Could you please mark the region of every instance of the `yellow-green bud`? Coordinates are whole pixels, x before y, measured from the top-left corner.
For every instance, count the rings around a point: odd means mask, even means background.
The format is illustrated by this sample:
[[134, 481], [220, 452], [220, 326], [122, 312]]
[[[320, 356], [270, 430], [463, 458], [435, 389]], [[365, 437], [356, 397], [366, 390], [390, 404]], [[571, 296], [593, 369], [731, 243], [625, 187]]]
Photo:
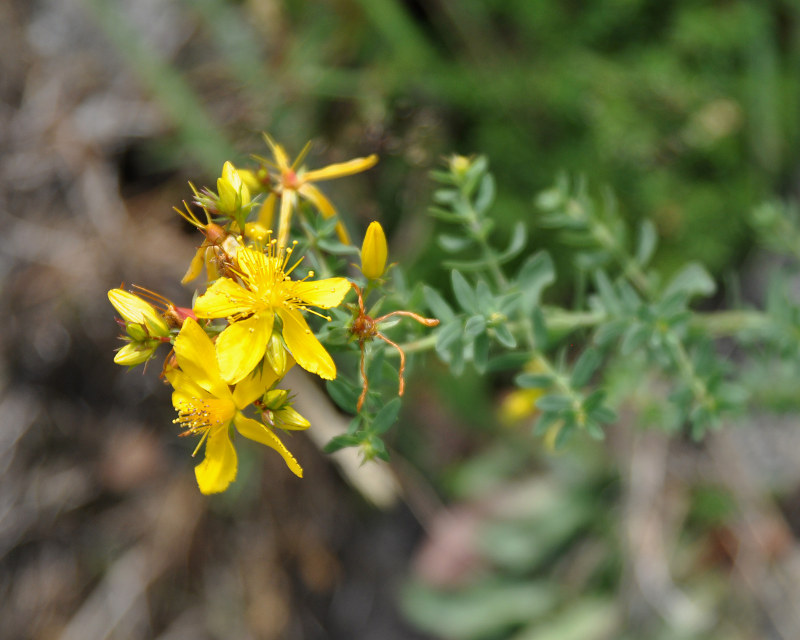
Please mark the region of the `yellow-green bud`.
[[280, 411], [286, 403], [289, 397], [289, 390], [274, 389], [267, 392], [264, 397], [264, 403], [267, 408], [273, 411]]
[[145, 342], [131, 342], [122, 347], [115, 355], [114, 360], [115, 363], [123, 366], [134, 366], [146, 362], [153, 356], [158, 344], [151, 341]]
[[144, 325], [148, 331], [151, 337], [166, 337], [170, 334], [168, 326], [162, 317], [153, 306], [136, 295], [122, 289], [113, 289], [108, 292], [108, 299], [117, 311], [126, 322], [130, 331], [130, 325]]
[[449, 166], [452, 173], [457, 176], [463, 177], [472, 165], [470, 158], [460, 155], [452, 155], [449, 160]]
[[293, 366], [294, 362], [287, 352], [279, 336], [273, 332], [267, 345], [266, 354], [267, 361], [279, 379], [284, 377], [288, 370]]
[[219, 212], [228, 215], [233, 215], [240, 209], [250, 203], [250, 196], [249, 189], [232, 163], [226, 161], [223, 167], [222, 175], [217, 181], [217, 187], [219, 199]]
[[388, 252], [386, 238], [383, 230], [381, 226], [377, 221], [373, 221], [369, 226], [366, 232], [362, 246], [361, 253], [361, 269], [363, 273], [367, 278], [372, 280], [380, 278], [385, 271]]

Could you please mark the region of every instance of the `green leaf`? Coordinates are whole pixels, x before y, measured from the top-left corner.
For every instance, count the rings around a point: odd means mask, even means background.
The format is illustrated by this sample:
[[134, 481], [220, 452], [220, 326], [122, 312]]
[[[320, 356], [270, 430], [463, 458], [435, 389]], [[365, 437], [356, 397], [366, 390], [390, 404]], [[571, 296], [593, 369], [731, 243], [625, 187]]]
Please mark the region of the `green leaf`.
[[516, 339], [506, 324], [496, 324], [493, 328], [495, 338], [505, 347], [511, 349], [515, 348], [517, 345]]
[[555, 281], [555, 269], [550, 255], [545, 251], [540, 251], [524, 261], [517, 275], [516, 283], [520, 290], [520, 294], [524, 297], [527, 308], [531, 308], [539, 304], [541, 293], [546, 287]]
[[644, 345], [650, 333], [650, 328], [643, 324], [637, 322], [630, 326], [625, 333], [620, 346], [620, 351], [623, 356], [629, 355]]
[[358, 436], [342, 434], [334, 437], [324, 446], [323, 451], [325, 453], [333, 453], [339, 450], [347, 447], [358, 446], [360, 443], [360, 439]]
[[437, 333], [437, 339], [435, 349], [444, 362], [450, 362], [454, 351], [451, 347], [457, 344], [456, 350], [460, 350], [460, 345], [462, 333], [462, 325], [458, 320], [454, 320], [442, 326], [441, 326]]
[[716, 289], [716, 284], [706, 269], [700, 264], [696, 262], [691, 262], [679, 271], [671, 280], [665, 289], [663, 297], [665, 298], [679, 291], [686, 293], [690, 297], [697, 295], [704, 296], [712, 295]]
[[488, 315], [488, 311], [494, 307], [494, 298], [491, 289], [484, 279], [479, 279], [476, 286], [476, 298], [480, 307], [485, 315]]
[[423, 285], [423, 294], [427, 305], [435, 317], [439, 319], [441, 323], [445, 323], [453, 319], [455, 315], [451, 308], [437, 291], [426, 285]]
[[604, 270], [597, 270], [594, 275], [595, 284], [597, 288], [598, 295], [604, 309], [608, 314], [613, 316], [620, 315], [622, 308], [621, 302], [608, 276]]
[[455, 253], [461, 251], [470, 245], [472, 241], [469, 237], [456, 236], [445, 234], [440, 234], [437, 238], [437, 244], [444, 250], [450, 253]]
[[356, 414], [357, 401], [361, 391], [357, 389], [350, 383], [345, 381], [344, 377], [338, 377], [337, 379], [326, 382], [326, 388], [328, 393], [338, 407], [347, 413]]
[[544, 315], [540, 307], [536, 307], [533, 311], [531, 319], [532, 323], [536, 348], [540, 351], [544, 351], [547, 347], [549, 343], [549, 338]]
[[464, 334], [466, 339], [470, 341], [475, 339], [478, 336], [485, 332], [486, 326], [486, 319], [481, 315], [472, 315], [467, 321], [464, 328]]
[[540, 397], [535, 403], [538, 409], [547, 412], [556, 412], [572, 407], [572, 401], [569, 397], [562, 395], [557, 395], [553, 394]]
[[515, 225], [509, 245], [503, 253], [498, 258], [499, 263], [504, 263], [514, 258], [522, 251], [525, 246], [527, 238], [527, 233], [525, 224], [521, 221], [520, 221]]
[[379, 434], [385, 433], [395, 422], [397, 419], [401, 405], [400, 397], [396, 397], [383, 407], [377, 414], [372, 422], [370, 430], [372, 433]]
[[453, 290], [457, 301], [462, 308], [469, 313], [476, 314], [481, 311], [477, 302], [477, 298], [475, 293], [467, 281], [459, 271], [453, 270], [451, 274]]
[[491, 174], [485, 174], [481, 180], [477, 194], [474, 203], [474, 210], [480, 215], [484, 214], [487, 211], [494, 201], [496, 189], [495, 188], [495, 180]]
[[553, 376], [539, 373], [523, 372], [514, 377], [515, 384], [521, 388], [538, 388], [542, 389], [550, 387], [554, 380]]
[[587, 384], [596, 370], [602, 362], [602, 357], [599, 351], [589, 346], [581, 355], [576, 363], [571, 376], [570, 385], [574, 388], [579, 388]]
[[473, 362], [476, 370], [482, 374], [486, 372], [488, 366], [489, 346], [489, 337], [485, 332], [476, 337], [473, 347]]
[[645, 267], [651, 259], [657, 245], [658, 237], [656, 227], [650, 219], [644, 219], [640, 226], [636, 249], [636, 259], [640, 266]]

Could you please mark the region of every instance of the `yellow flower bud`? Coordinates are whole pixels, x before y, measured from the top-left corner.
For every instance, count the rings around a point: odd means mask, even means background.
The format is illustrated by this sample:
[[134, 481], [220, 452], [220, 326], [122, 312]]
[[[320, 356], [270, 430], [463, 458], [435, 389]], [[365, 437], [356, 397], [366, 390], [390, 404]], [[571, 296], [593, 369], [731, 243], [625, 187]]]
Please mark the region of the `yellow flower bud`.
[[461, 177], [463, 177], [472, 165], [470, 158], [457, 154], [449, 157], [449, 166], [452, 173]]
[[361, 269], [363, 273], [367, 278], [372, 280], [380, 278], [383, 274], [385, 270], [388, 251], [386, 239], [384, 232], [381, 226], [377, 221], [373, 221], [369, 226], [366, 232], [362, 246], [361, 253]]
[[249, 189], [232, 163], [228, 161], [223, 165], [222, 175], [217, 181], [217, 187], [219, 198], [219, 208], [221, 213], [231, 215], [243, 207], [250, 203], [250, 196]]
[[115, 355], [114, 360], [115, 363], [123, 366], [133, 366], [147, 362], [153, 355], [158, 345], [149, 341], [147, 342], [131, 342], [122, 347]]
[[168, 325], [153, 306], [136, 295], [119, 288], [108, 291], [108, 297], [110, 302], [126, 322], [135, 325], [144, 325], [151, 336], [166, 337], [170, 334]]
[[290, 368], [294, 365], [294, 361], [287, 352], [279, 336], [273, 332], [267, 345], [266, 354], [267, 361], [279, 379], [284, 377]]

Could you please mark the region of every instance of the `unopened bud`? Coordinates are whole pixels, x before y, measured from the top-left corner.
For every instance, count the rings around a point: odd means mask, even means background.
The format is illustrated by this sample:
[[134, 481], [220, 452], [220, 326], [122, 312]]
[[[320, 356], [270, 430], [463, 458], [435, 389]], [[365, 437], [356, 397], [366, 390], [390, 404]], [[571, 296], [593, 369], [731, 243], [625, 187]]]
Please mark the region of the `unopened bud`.
[[114, 358], [114, 363], [124, 366], [135, 366], [147, 362], [153, 355], [159, 343], [148, 342], [130, 342], [117, 351]]
[[169, 328], [164, 320], [152, 305], [134, 294], [122, 289], [113, 289], [108, 292], [108, 297], [110, 302], [125, 321], [129, 324], [145, 326], [151, 337], [165, 337], [169, 335]]
[[383, 230], [381, 226], [377, 221], [373, 221], [369, 226], [366, 232], [362, 246], [361, 253], [361, 268], [362, 272], [367, 278], [372, 280], [380, 278], [385, 271], [388, 252], [386, 238]]
[[241, 176], [232, 163], [226, 161], [222, 171], [222, 175], [217, 181], [217, 187], [219, 199], [219, 212], [228, 215], [233, 215], [240, 209], [250, 203], [250, 194], [247, 186], [242, 180]]
[[284, 377], [288, 370], [293, 366], [294, 362], [292, 358], [287, 352], [279, 336], [273, 332], [267, 345], [266, 354], [267, 361], [279, 379]]

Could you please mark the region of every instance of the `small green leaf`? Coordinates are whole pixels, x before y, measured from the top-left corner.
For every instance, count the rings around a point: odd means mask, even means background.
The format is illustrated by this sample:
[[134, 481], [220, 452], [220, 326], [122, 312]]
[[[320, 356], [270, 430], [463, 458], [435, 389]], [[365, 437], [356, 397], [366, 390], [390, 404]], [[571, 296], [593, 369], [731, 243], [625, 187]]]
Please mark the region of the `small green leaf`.
[[475, 314], [481, 311], [477, 302], [476, 294], [461, 273], [454, 269], [451, 274], [453, 290], [457, 301], [462, 308], [467, 312]]
[[334, 436], [324, 447], [322, 452], [329, 453], [333, 453], [341, 449], [348, 447], [356, 446], [360, 444], [360, 438], [353, 435], [343, 435]]
[[619, 315], [621, 311], [621, 302], [607, 274], [602, 270], [597, 270], [594, 275], [595, 283], [599, 298], [606, 312], [610, 315]]
[[370, 431], [377, 434], [381, 434], [385, 432], [394, 424], [397, 419], [401, 405], [401, 398], [394, 398], [379, 411], [372, 422]]
[[481, 180], [474, 204], [475, 211], [479, 214], [483, 214], [487, 211], [494, 201], [496, 189], [495, 188], [495, 180], [491, 174], [485, 174]]
[[714, 293], [716, 289], [716, 284], [706, 269], [700, 264], [696, 262], [692, 262], [688, 264], [675, 275], [667, 286], [664, 292], [665, 298], [676, 292], [680, 291], [684, 292], [690, 297], [697, 295], [704, 296], [708, 296]]
[[[437, 333], [437, 339], [435, 349], [444, 362], [450, 362], [452, 354], [451, 346], [456, 345], [460, 340], [462, 333], [462, 325], [458, 320], [454, 320], [440, 327]], [[460, 350], [460, 346], [456, 349]]]
[[636, 249], [636, 259], [641, 267], [645, 267], [650, 261], [657, 245], [658, 237], [657, 231], [655, 226], [651, 220], [645, 218], [640, 225]]
[[555, 269], [550, 255], [545, 251], [539, 251], [524, 262], [517, 275], [517, 284], [528, 308], [534, 307], [539, 304], [541, 293], [546, 287], [555, 281]]
[[494, 326], [493, 329], [495, 338], [505, 347], [511, 349], [515, 348], [517, 345], [516, 339], [506, 324], [502, 323]]
[[572, 402], [569, 397], [562, 395], [553, 395], [547, 395], [537, 399], [536, 406], [541, 410], [547, 412], [556, 412], [572, 407]]
[[544, 315], [540, 307], [536, 307], [533, 311], [531, 319], [532, 321], [534, 336], [536, 347], [539, 351], [544, 351], [547, 347], [549, 343], [549, 338]]
[[476, 370], [482, 374], [486, 372], [488, 364], [489, 348], [489, 339], [487, 333], [482, 333], [476, 337], [473, 346], [473, 362]]
[[521, 388], [538, 388], [542, 389], [550, 387], [554, 380], [553, 376], [544, 374], [525, 372], [523, 372], [514, 377], [515, 384]]
[[516, 257], [524, 248], [527, 238], [527, 233], [525, 224], [520, 221], [515, 225], [509, 245], [503, 253], [498, 258], [499, 263], [504, 263]]
[[456, 236], [445, 234], [440, 234], [437, 238], [437, 244], [444, 250], [450, 253], [455, 253], [461, 251], [470, 245], [472, 241], [469, 237]]
[[581, 355], [576, 363], [571, 376], [570, 385], [575, 388], [579, 388], [587, 384], [596, 370], [602, 362], [602, 357], [599, 351], [589, 346]]
[[423, 294], [426, 302], [433, 315], [443, 323], [447, 322], [453, 319], [455, 315], [451, 308], [437, 291], [426, 285], [423, 288]]
[[486, 319], [481, 315], [472, 315], [467, 321], [465, 325], [464, 332], [465, 338], [470, 341], [473, 340], [478, 336], [485, 332], [486, 326]]

